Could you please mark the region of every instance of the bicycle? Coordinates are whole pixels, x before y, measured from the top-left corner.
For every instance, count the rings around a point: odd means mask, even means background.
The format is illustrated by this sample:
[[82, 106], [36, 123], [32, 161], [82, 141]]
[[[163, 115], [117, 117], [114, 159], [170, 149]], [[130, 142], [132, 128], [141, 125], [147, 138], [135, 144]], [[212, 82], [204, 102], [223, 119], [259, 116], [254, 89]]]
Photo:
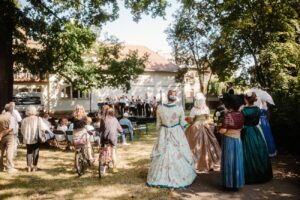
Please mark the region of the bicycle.
[[99, 162], [98, 171], [99, 178], [101, 178], [105, 176], [106, 170], [108, 170], [109, 169], [111, 164], [112, 164], [112, 145], [110, 144], [105, 144], [105, 146], [100, 148], [99, 158]]
[[[78, 176], [82, 176], [87, 168], [88, 167], [92, 166], [92, 164], [89, 159], [88, 152], [88, 148], [86, 144], [88, 142], [86, 142], [88, 138], [87, 139], [87, 135], [86, 138], [83, 138], [83, 137], [76, 141], [74, 139], [75, 153], [75, 165], [76, 171], [78, 175]], [[92, 154], [93, 152], [93, 147], [92, 149]]]

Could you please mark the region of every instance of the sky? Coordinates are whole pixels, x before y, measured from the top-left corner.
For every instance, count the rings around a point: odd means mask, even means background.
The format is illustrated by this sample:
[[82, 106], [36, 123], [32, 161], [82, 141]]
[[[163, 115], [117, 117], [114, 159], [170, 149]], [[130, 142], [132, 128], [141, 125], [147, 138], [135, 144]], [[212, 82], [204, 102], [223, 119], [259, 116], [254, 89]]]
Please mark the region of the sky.
[[[169, 0], [171, 6], [167, 7], [165, 19], [161, 17], [152, 18], [151, 16], [142, 15], [142, 18], [138, 22], [134, 22], [131, 14], [129, 10], [124, 8], [124, 4], [123, 0], [118, 0], [120, 8], [119, 13], [119, 18], [112, 22], [106, 23], [101, 31], [101, 39], [104, 39], [106, 35], [111, 35], [116, 37], [122, 42], [126, 44], [137, 45], [142, 45], [147, 47], [154, 51], [164, 55], [169, 55], [172, 51], [167, 41], [167, 36], [165, 31], [169, 25], [173, 20], [173, 15], [179, 7], [179, 3], [175, 0]], [[20, 0], [21, 5], [26, 5], [27, 0]]]
[[166, 14], [165, 19], [159, 17], [153, 18], [150, 16], [143, 15], [141, 20], [138, 22], [134, 22], [131, 15], [130, 11], [124, 8], [123, 3], [120, 4], [119, 18], [113, 22], [110, 22], [103, 26], [101, 37], [105, 38], [104, 37], [105, 33], [115, 36], [122, 42], [126, 44], [137, 45], [142, 45], [147, 47], [156, 52], [163, 54], [170, 54], [172, 50], [167, 41], [167, 36], [165, 32], [168, 26], [173, 20], [172, 16], [175, 12], [179, 6], [176, 0], [170, 1], [172, 5], [166, 9]]

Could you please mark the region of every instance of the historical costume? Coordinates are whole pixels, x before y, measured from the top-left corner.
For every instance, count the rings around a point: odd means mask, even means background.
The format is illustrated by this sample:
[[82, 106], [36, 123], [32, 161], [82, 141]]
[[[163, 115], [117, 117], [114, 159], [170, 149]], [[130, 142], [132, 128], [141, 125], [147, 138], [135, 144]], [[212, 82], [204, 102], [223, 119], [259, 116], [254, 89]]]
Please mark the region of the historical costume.
[[276, 155], [277, 154], [277, 150], [275, 144], [272, 133], [268, 118], [268, 109], [266, 103], [267, 102], [262, 102], [261, 106], [260, 115], [260, 125], [264, 135], [265, 139], [265, 140], [267, 144], [269, 155], [271, 157]]
[[221, 171], [221, 186], [228, 188], [235, 188], [235, 189], [243, 187], [245, 183], [244, 173], [243, 152], [242, 143], [240, 137], [241, 131], [244, 125], [244, 121], [242, 113], [238, 111], [240, 105], [238, 103], [238, 98], [234, 95], [224, 95], [224, 101], [228, 112], [225, 114], [221, 129], [218, 131], [223, 134], [222, 141], [222, 148]]
[[264, 182], [269, 180], [273, 178], [271, 162], [268, 153], [267, 146], [263, 137], [263, 135], [257, 125], [258, 125], [260, 117], [260, 110], [257, 106], [253, 106], [253, 102], [257, 99], [255, 93], [251, 92], [246, 94], [245, 99], [247, 105], [242, 109], [242, 113], [244, 117], [244, 127], [242, 131], [241, 137], [243, 146], [244, 164], [245, 172], [245, 180], [247, 184]]
[[213, 169], [219, 166], [221, 155], [221, 150], [218, 142], [214, 134], [213, 129], [208, 120], [210, 111], [209, 110], [205, 103], [205, 99], [204, 94], [200, 93], [196, 95], [194, 106], [191, 111], [190, 115], [193, 119], [193, 123], [186, 131], [186, 136], [196, 162], [195, 165], [196, 169], [200, 171], [208, 171]]
[[[156, 186], [170, 188], [180, 188], [188, 186], [193, 182], [196, 176], [196, 172], [194, 168], [194, 164], [192, 156], [188, 143], [184, 134], [183, 128], [187, 125], [184, 118], [184, 112], [182, 108], [173, 103], [169, 102], [168, 104], [164, 104], [158, 107], [157, 112], [157, 127], [159, 131], [158, 138], [153, 148], [151, 155], [151, 163], [147, 179], [147, 184], [150, 186]], [[174, 99], [174, 98], [169, 91], [169, 95]]]

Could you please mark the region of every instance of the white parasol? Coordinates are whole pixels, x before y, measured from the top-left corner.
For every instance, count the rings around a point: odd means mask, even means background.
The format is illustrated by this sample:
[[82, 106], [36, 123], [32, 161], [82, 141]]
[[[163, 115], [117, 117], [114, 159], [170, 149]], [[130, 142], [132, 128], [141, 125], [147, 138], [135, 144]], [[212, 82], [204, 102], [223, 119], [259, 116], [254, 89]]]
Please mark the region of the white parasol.
[[275, 104], [271, 95], [267, 92], [261, 89], [257, 88], [252, 88], [248, 90], [247, 89], [246, 93], [249, 92], [255, 92], [257, 97], [262, 101], [268, 102], [270, 104], [275, 105]]

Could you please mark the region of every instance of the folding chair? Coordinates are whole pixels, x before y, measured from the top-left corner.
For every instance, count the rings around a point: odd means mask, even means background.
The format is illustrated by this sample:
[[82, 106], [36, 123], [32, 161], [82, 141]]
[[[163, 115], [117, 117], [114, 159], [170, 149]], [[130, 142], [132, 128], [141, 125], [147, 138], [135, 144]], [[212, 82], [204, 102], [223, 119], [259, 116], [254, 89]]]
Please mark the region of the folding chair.
[[71, 148], [73, 144], [73, 131], [66, 131], [67, 143], [67, 149], [71, 150]]
[[126, 138], [126, 134], [130, 134], [129, 137], [132, 142], [133, 140], [133, 133], [131, 137], [131, 135], [129, 127], [126, 125], [122, 125], [121, 123], [121, 126], [123, 130], [123, 135], [124, 133]]
[[67, 140], [66, 136], [64, 131], [58, 130], [54, 130], [53, 133], [54, 133], [55, 141], [55, 146], [59, 148], [60, 149], [61, 149], [61, 145], [59, 144], [66, 142]]
[[135, 130], [136, 130], [140, 133], [144, 131], [144, 133], [145, 131], [147, 135], [148, 133], [148, 128], [147, 123], [146, 121], [142, 119], [138, 119], [136, 123], [136, 125]]

